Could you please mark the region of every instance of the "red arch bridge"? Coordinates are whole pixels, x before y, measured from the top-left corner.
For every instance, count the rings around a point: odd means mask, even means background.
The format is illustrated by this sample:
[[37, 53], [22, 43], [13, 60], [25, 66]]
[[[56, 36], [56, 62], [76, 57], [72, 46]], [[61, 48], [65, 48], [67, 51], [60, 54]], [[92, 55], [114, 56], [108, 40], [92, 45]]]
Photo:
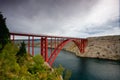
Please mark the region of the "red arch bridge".
[[[85, 52], [85, 48], [87, 45], [87, 39], [79, 38], [68, 37], [56, 36], [40, 35], [31, 34], [19, 33], [12, 33], [11, 31], [10, 36], [11, 34], [11, 39], [14, 43], [17, 39], [17, 37], [27, 37], [27, 41], [26, 39], [27, 43], [28, 49], [27, 48], [29, 55], [31, 50], [32, 52], [32, 56], [34, 56], [34, 52], [35, 42], [34, 42], [37, 38], [37, 42], [39, 39], [40, 53], [42, 57], [43, 57], [45, 61], [49, 63], [50, 66], [52, 66], [52, 65], [55, 60], [57, 56], [65, 45], [70, 42], [74, 42], [78, 48], [81, 54], [83, 54]], [[48, 47], [51, 47], [49, 48], [50, 50], [50, 54], [48, 57]]]

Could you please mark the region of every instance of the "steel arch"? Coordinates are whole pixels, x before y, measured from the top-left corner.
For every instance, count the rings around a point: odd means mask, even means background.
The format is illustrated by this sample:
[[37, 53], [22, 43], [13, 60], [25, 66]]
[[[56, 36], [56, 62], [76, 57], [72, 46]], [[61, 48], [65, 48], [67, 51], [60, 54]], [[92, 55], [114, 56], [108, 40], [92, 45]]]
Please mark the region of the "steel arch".
[[69, 39], [65, 40], [58, 45], [51, 54], [47, 62], [48, 62], [51, 67], [53, 63], [58, 55], [62, 49], [67, 43], [72, 41], [73, 42], [77, 45], [78, 48], [81, 53], [84, 53], [84, 51], [87, 41], [86, 39], [80, 39], [82, 40], [74, 39]]

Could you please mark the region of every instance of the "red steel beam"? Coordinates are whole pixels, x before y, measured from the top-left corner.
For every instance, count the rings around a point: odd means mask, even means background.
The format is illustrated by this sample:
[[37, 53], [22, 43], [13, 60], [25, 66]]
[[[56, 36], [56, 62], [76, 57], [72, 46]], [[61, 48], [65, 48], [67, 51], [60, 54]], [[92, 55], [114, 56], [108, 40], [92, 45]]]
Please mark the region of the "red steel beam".
[[47, 63], [48, 59], [48, 40], [46, 36], [45, 38], [45, 60]]
[[80, 52], [83, 53], [83, 40], [81, 38], [80, 47]]
[[41, 54], [41, 37], [40, 39], [40, 56]]
[[56, 49], [56, 37], [54, 40], [54, 46]]
[[30, 36], [28, 36], [28, 52], [30, 55]]
[[69, 37], [57, 36], [42, 35], [36, 34], [30, 34], [22, 33], [18, 33], [10, 32], [11, 36], [12, 35], [25, 36], [30, 36], [39, 37], [43, 37], [52, 38], [50, 37], [55, 38], [61, 38], [74, 39], [83, 39], [85, 38], [81, 38]]
[[51, 44], [50, 48], [51, 46], [51, 54], [52, 52], [52, 39], [51, 37], [51, 41], [50, 46]]
[[46, 62], [48, 61], [48, 41], [47, 37], [42, 37], [41, 40], [41, 54]]
[[86, 41], [85, 43], [86, 40], [81, 40], [81, 41], [74, 39], [69, 39], [62, 41], [55, 49], [50, 56], [48, 60], [48, 62], [50, 65], [51, 67], [55, 59], [59, 53], [60, 51], [65, 45], [66, 44], [71, 41], [72, 41], [76, 44], [79, 49], [81, 53], [83, 53], [85, 49], [85, 45]]
[[32, 36], [32, 56], [34, 56], [34, 36]]
[[12, 36], [11, 34], [11, 39], [14, 44], [15, 37], [14, 33]]
[[43, 51], [43, 37], [41, 37], [41, 55], [42, 57], [44, 52]]

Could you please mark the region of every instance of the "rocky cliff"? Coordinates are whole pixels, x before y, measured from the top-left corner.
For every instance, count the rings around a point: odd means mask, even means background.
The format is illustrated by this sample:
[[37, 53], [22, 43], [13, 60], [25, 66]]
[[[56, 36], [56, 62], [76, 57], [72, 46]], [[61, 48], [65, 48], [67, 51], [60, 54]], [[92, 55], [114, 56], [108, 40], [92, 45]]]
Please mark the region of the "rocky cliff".
[[65, 46], [64, 49], [71, 52], [75, 53], [77, 56], [84, 57], [100, 58], [107, 59], [116, 60], [120, 60], [120, 35], [116, 36], [111, 36], [97, 37], [92, 37], [88, 38], [88, 44], [85, 50], [85, 53], [81, 54], [78, 49], [76, 45], [73, 43], [72, 42]]

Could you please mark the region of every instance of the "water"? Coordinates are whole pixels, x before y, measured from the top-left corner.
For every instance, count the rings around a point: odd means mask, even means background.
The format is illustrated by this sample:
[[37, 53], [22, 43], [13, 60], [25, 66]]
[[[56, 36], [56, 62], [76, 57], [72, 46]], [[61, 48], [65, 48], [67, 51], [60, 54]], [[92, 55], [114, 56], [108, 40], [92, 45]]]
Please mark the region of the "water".
[[[63, 67], [67, 69], [71, 70], [72, 74], [71, 79], [69, 80], [120, 80], [120, 62], [116, 61], [105, 60], [99, 59], [82, 58], [75, 56], [73, 53], [67, 52], [63, 50], [62, 50], [56, 59], [53, 65], [56, 66], [60, 64], [62, 64]], [[39, 50], [39, 48], [36, 48], [35, 51], [36, 53], [40, 53], [38, 52]]]

